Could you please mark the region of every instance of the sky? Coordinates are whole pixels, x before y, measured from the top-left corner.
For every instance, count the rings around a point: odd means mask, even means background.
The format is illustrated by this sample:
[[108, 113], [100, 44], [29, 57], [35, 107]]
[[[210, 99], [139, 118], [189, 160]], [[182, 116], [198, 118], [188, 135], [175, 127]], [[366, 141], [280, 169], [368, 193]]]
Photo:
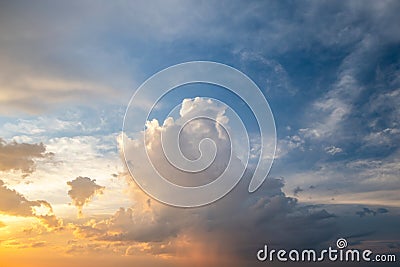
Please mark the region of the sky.
[[[400, 2], [392, 1], [170, 1], [0, 1], [0, 266], [188, 266], [293, 266], [289, 263], [257, 262], [256, 253], [266, 244], [277, 249], [307, 248], [322, 249], [335, 245], [338, 238], [346, 238], [350, 248], [372, 250], [376, 253], [396, 254], [400, 261], [400, 55]], [[237, 186], [222, 199], [199, 208], [179, 208], [161, 203], [142, 191], [132, 178], [124, 162], [122, 124], [130, 99], [140, 85], [153, 75], [170, 66], [190, 61], [213, 61], [236, 68], [255, 82], [268, 102], [275, 120], [277, 145], [272, 168], [267, 178], [258, 190], [251, 194], [247, 191], [260, 151], [260, 131], [250, 108], [237, 96], [218, 86], [207, 84], [189, 84], [173, 90], [159, 101], [150, 114], [145, 129], [125, 139], [132, 152], [134, 165], [145, 166], [144, 158], [134, 154], [145, 146], [159, 171], [175, 183], [190, 186], [207, 183], [220, 174], [229, 157], [227, 140], [214, 121], [229, 124], [233, 118], [227, 107], [234, 109], [244, 123], [250, 143], [250, 162]], [[206, 137], [213, 139], [220, 153], [216, 159], [216, 166], [191, 179], [165, 164], [159, 135], [180, 126], [185, 117], [204, 114], [215, 120], [188, 124], [182, 140], [183, 153], [194, 160], [198, 155], [197, 142]], [[231, 140], [238, 146], [232, 161], [236, 167], [243, 166], [244, 151], [242, 135]], [[140, 174], [142, 179], [150, 179], [146, 168]], [[396, 263], [368, 264], [395, 267]], [[332, 266], [354, 265], [336, 261]], [[226, 129], [234, 133], [239, 129], [232, 125]], [[144, 101], [139, 108], [149, 108]]]

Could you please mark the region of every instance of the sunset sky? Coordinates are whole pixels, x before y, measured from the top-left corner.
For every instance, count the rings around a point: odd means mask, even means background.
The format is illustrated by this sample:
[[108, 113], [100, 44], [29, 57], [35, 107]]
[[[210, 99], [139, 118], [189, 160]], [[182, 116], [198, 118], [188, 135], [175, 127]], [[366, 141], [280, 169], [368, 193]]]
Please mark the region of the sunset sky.
[[[69, 266], [273, 266], [256, 260], [256, 252], [266, 244], [278, 249], [305, 248], [323, 249], [335, 245], [337, 238], [346, 238], [351, 248], [370, 249], [377, 253], [400, 253], [400, 1], [174, 1], [0, 1], [0, 267], [17, 266], [63, 267]], [[122, 155], [122, 124], [129, 100], [137, 88], [152, 75], [172, 65], [197, 60], [219, 62], [234, 67], [247, 75], [258, 85], [271, 107], [276, 122], [277, 146], [274, 163], [267, 179], [257, 191], [250, 194], [247, 190], [259, 149], [259, 130], [249, 108], [228, 92], [211, 85], [189, 85], [164, 97], [150, 115], [153, 120], [146, 129], [155, 157], [159, 155], [158, 134], [187, 114], [207, 112], [216, 118], [232, 119], [217, 100], [224, 102], [237, 111], [245, 123], [251, 142], [250, 166], [236, 188], [221, 200], [199, 208], [178, 208], [159, 203], [143, 192], [135, 183], [126, 168]], [[193, 138], [201, 136], [202, 131], [214, 135], [220, 146], [225, 146], [214, 125], [203, 124], [200, 131], [193, 131]], [[179, 105], [173, 122], [166, 118], [172, 108]], [[186, 183], [185, 178], [166, 170], [178, 183]], [[387, 262], [378, 266], [398, 266]], [[214, 179], [207, 174], [200, 179]], [[238, 163], [244, 156], [238, 153]], [[290, 267], [290, 263], [275, 264]], [[221, 155], [221, 166], [226, 159]]]

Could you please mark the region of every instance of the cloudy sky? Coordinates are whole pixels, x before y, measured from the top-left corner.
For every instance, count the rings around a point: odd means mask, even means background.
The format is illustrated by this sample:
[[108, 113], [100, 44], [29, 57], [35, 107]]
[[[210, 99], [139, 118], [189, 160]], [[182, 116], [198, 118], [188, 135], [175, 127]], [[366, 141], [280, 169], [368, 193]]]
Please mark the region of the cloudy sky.
[[[268, 262], [257, 263], [256, 252], [266, 244], [278, 248], [326, 248], [334, 245], [338, 238], [346, 238], [350, 247], [400, 255], [400, 85], [400, 3], [396, 1], [45, 1], [0, 1], [0, 266], [188, 266], [271, 266]], [[184, 209], [161, 204], [146, 194], [132, 181], [121, 156], [122, 123], [129, 100], [137, 88], [152, 75], [172, 65], [197, 59], [223, 63], [242, 71], [257, 84], [268, 101], [275, 117], [277, 136], [277, 150], [270, 174], [259, 190], [251, 194], [247, 190], [252, 173], [251, 163], [239, 185], [224, 198], [205, 207]], [[163, 164], [159, 136], [187, 115], [205, 112], [217, 120], [226, 121], [232, 120], [220, 100], [239, 112], [251, 140], [251, 158], [256, 162], [259, 149], [259, 132], [249, 109], [233, 95], [215, 86], [198, 84], [174, 91], [164, 97], [151, 115], [144, 134], [151, 144], [150, 152], [161, 172], [179, 184], [194, 184]], [[218, 145], [225, 152], [225, 139], [211, 122], [187, 127], [186, 154], [196, 157], [195, 141], [211, 135]], [[226, 154], [217, 158], [219, 165], [196, 178], [196, 184], [214, 179], [226, 162]], [[178, 104], [178, 111], [173, 119], [166, 116]], [[131, 145], [142, 143], [143, 136], [137, 136]], [[242, 157], [240, 148], [234, 159], [239, 163]]]

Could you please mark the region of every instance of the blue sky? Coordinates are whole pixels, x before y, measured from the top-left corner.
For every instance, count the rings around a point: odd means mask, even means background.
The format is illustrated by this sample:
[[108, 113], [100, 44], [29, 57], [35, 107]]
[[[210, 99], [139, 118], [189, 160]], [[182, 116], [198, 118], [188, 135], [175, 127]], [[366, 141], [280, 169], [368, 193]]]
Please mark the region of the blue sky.
[[[239, 192], [239, 198], [251, 206], [255, 200], [278, 195], [284, 196], [283, 214], [326, 212], [327, 225], [321, 226], [320, 238], [315, 238], [314, 246], [331, 243], [341, 235], [349, 236], [353, 244], [368, 247], [374, 240], [381, 250], [395, 246], [394, 252], [399, 252], [400, 176], [400, 60], [399, 1], [159, 1], [105, 2], [3, 1], [0, 5], [0, 136], [6, 145], [12, 142], [34, 144], [42, 142], [54, 155], [52, 159], [30, 155], [25, 156], [33, 160], [36, 171], [27, 175], [16, 165], [0, 165], [5, 185], [31, 199], [45, 199], [53, 206], [56, 216], [83, 225], [83, 221], [74, 221], [75, 209], [69, 203], [67, 182], [79, 176], [93, 178], [107, 190], [85, 206], [89, 218], [113, 214], [120, 207], [132, 207], [130, 192], [111, 201], [113, 195], [127, 187], [124, 181], [113, 176], [124, 172], [118, 149], [118, 140], [126, 107], [136, 88], [152, 75], [171, 65], [189, 61], [206, 60], [227, 64], [245, 73], [257, 84], [268, 101], [275, 118], [278, 142], [276, 158], [270, 174], [270, 180], [256, 195], [244, 196]], [[162, 123], [169, 106], [178, 104], [185, 98], [214, 97], [233, 106], [247, 123], [251, 137], [258, 133], [249, 111], [232, 94], [209, 85], [190, 85], [165, 97], [160, 108], [152, 114]], [[274, 230], [266, 220], [260, 229], [268, 232], [279, 232], [292, 224], [284, 219], [282, 229]], [[312, 244], [283, 238], [281, 246]], [[313, 219], [305, 215], [299, 221], [316, 229]], [[263, 240], [252, 243], [244, 237], [238, 237], [238, 242], [249, 243], [249, 251]], [[217, 204], [204, 212], [209, 216], [220, 210]], [[207, 227], [221, 227], [227, 220], [218, 220]], [[47, 190], [42, 189], [49, 179], [54, 182]], [[387, 212], [365, 212], [364, 208], [376, 211], [383, 207]], [[187, 225], [178, 225], [176, 229], [184, 231]], [[226, 253], [241, 253], [234, 247]], [[279, 237], [264, 240], [278, 243]], [[266, 219], [260, 213], [259, 221]], [[296, 199], [295, 205], [289, 199]]]

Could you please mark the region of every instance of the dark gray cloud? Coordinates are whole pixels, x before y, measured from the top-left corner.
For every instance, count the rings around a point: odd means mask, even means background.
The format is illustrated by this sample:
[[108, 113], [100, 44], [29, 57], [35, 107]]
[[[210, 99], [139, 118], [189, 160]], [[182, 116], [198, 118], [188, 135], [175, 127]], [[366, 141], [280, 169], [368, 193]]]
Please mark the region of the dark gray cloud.
[[[155, 202], [148, 205], [149, 198], [132, 183], [131, 187], [135, 204], [130, 208], [121, 208], [110, 218], [88, 224], [75, 226], [75, 235], [95, 240], [104, 240], [116, 242], [122, 242], [127, 245], [131, 245], [145, 241], [149, 247], [146, 253], [155, 254], [175, 255], [188, 248], [179, 247], [179, 240], [184, 237], [189, 237], [189, 242], [200, 243], [204, 246], [210, 246], [221, 253], [222, 258], [229, 255], [242, 260], [254, 260], [253, 254], [265, 243], [278, 247], [315, 247], [334, 237], [336, 228], [336, 216], [318, 207], [299, 205], [295, 199], [286, 196], [281, 190], [283, 186], [283, 180], [272, 178], [268, 178], [260, 190], [249, 196], [247, 190], [246, 182], [242, 182], [229, 194], [218, 202], [202, 208], [190, 209], [175, 208]], [[127, 175], [126, 179], [130, 179]]]
[[293, 193], [296, 197], [298, 194], [299, 193], [305, 191], [300, 187], [299, 186], [297, 187], [293, 190]]
[[385, 208], [379, 208], [375, 210], [365, 207], [360, 211], [357, 211], [355, 214], [361, 217], [368, 216], [366, 215], [371, 215], [376, 216], [378, 214], [382, 214], [389, 213], [389, 210]]

